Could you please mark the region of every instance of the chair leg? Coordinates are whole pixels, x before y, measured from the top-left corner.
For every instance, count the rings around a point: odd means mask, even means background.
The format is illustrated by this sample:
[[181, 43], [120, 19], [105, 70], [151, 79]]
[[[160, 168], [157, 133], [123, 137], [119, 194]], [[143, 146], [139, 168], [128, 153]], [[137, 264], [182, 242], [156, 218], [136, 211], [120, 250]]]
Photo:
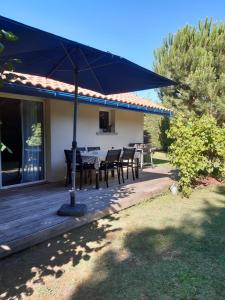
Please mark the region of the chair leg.
[[139, 159], [137, 159], [136, 164], [136, 178], [139, 178]]
[[106, 176], [106, 183], [107, 189], [109, 185], [108, 184], [108, 169], [106, 169], [105, 178]]
[[129, 167], [127, 165], [127, 180], [128, 178], [128, 169]]
[[90, 184], [91, 186], [92, 182], [92, 170], [89, 170]]
[[118, 180], [119, 184], [121, 184], [120, 179], [120, 169], [117, 165], [117, 170]]
[[132, 167], [132, 173], [133, 179], [135, 182], [135, 175], [133, 163], [132, 164], [131, 169]]
[[102, 171], [100, 169], [99, 174], [99, 180], [102, 181]]
[[72, 184], [72, 171], [70, 171], [69, 176], [69, 184]]
[[121, 170], [122, 180], [124, 184], [124, 178], [123, 165], [121, 165]]
[[68, 185], [69, 177], [69, 171], [67, 167], [66, 178], [65, 183], [65, 187], [69, 186]]
[[79, 188], [81, 191], [82, 187], [82, 179], [83, 171], [81, 167], [80, 172], [80, 177]]

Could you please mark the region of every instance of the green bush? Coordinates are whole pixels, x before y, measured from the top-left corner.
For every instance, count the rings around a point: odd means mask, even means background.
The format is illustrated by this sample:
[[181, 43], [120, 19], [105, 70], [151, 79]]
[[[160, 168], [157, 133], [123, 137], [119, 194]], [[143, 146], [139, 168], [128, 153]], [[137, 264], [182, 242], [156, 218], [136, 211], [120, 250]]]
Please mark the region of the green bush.
[[194, 180], [201, 175], [209, 176], [213, 176], [220, 180], [225, 180], [225, 124], [219, 126], [215, 118], [208, 115], [204, 115], [200, 117], [193, 116], [187, 119], [180, 115], [181, 116], [174, 117], [170, 125], [170, 128], [167, 133], [168, 138], [170, 138], [172, 142], [169, 148], [169, 157], [171, 164], [177, 167], [179, 171], [179, 185], [184, 195], [189, 196], [191, 192]]

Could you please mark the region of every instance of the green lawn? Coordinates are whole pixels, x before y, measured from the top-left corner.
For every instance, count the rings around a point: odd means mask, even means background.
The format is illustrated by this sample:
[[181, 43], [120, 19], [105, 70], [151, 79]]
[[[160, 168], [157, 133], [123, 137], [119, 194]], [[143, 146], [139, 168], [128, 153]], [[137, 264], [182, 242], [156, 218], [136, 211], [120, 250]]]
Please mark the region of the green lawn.
[[[167, 153], [163, 152], [155, 152], [153, 155], [153, 162], [155, 166], [162, 165], [167, 166], [165, 165], [169, 165], [169, 161]], [[149, 163], [151, 162], [150, 157], [150, 156], [145, 155], [144, 157], [144, 161], [145, 163]]]
[[56, 300], [73, 299], [91, 300], [98, 299], [130, 299], [225, 299], [225, 186], [195, 191], [189, 200], [179, 196], [165, 195], [143, 203], [59, 237], [3, 260], [0, 267], [0, 295], [5, 292], [3, 299], [27, 298], [34, 299], [52, 299]]

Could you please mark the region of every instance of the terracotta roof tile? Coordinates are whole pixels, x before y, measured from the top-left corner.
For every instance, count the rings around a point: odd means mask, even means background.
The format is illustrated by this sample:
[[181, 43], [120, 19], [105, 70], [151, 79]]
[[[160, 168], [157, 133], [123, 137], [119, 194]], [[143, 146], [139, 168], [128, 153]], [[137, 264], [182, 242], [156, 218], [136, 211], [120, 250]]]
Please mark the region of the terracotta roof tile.
[[[81, 95], [110, 100], [121, 102], [129, 104], [134, 104], [149, 108], [157, 108], [166, 111], [170, 111], [170, 110], [160, 105], [154, 104], [148, 99], [137, 96], [132, 93], [125, 93], [109, 95], [105, 95], [86, 89], [78, 87], [78, 94]], [[10, 81], [21, 84], [53, 90], [72, 93], [74, 92], [74, 86], [69, 84], [58, 81], [52, 79], [48, 79], [44, 77], [26, 74], [15, 73], [20, 76], [16, 79]]]

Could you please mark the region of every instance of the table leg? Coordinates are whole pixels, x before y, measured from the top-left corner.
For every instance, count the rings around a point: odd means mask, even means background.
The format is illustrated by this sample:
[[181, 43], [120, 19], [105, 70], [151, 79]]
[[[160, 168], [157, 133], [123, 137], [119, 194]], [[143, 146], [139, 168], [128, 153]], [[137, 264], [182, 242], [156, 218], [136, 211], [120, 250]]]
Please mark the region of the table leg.
[[99, 189], [99, 170], [96, 170], [96, 189]]

